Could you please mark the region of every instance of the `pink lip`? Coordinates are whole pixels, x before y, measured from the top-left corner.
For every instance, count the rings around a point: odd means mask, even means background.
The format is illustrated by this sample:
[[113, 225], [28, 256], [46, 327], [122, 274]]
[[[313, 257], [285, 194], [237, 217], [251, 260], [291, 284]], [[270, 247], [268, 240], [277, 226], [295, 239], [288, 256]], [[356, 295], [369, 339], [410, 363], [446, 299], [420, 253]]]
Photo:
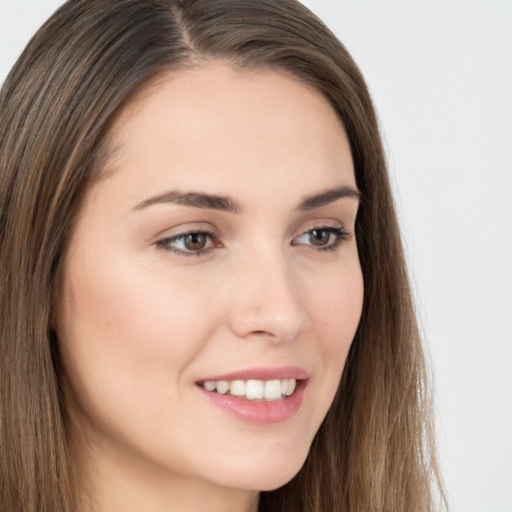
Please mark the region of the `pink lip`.
[[289, 379], [304, 380], [308, 379], [308, 374], [303, 368], [292, 366], [286, 366], [288, 367], [268, 368], [261, 367], [259, 368], [252, 368], [233, 372], [226, 374], [212, 376], [202, 379], [197, 382], [216, 381], [249, 380], [249, 379], [260, 380], [278, 380]]
[[205, 378], [198, 382], [227, 380], [247, 380], [251, 379], [262, 380], [267, 380], [293, 378], [297, 380], [297, 387], [292, 395], [276, 401], [252, 401], [231, 395], [224, 395], [206, 390], [198, 385], [197, 389], [210, 403], [243, 421], [256, 424], [269, 424], [283, 421], [295, 415], [301, 407], [304, 397], [304, 393], [308, 383], [308, 376], [306, 371], [297, 367], [282, 367], [280, 368], [256, 368]]

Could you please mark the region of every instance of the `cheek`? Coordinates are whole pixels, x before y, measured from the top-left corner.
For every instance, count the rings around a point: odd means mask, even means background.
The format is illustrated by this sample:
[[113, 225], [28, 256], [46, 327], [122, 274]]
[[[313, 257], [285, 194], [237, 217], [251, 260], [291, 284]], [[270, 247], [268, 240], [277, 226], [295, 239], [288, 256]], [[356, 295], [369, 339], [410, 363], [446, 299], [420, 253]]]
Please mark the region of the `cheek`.
[[167, 350], [174, 346], [179, 353], [189, 344], [190, 330], [195, 325], [192, 321], [194, 311], [208, 303], [205, 297], [181, 285], [174, 280], [165, 281], [165, 275], [151, 275], [130, 265], [117, 264], [115, 268], [110, 268], [100, 262], [97, 266], [82, 266], [76, 270], [71, 269], [69, 275], [78, 276], [64, 283], [62, 299], [61, 317], [67, 327], [75, 332], [74, 339], [88, 338], [87, 343], [89, 347], [100, 344], [102, 349], [111, 348], [116, 351], [138, 350], [145, 352], [152, 347], [156, 350]]
[[[152, 445], [153, 441], [166, 439], [170, 432], [182, 432], [177, 416], [171, 412], [179, 409], [185, 413], [190, 407], [187, 383], [190, 379], [190, 364], [202, 350], [210, 335], [214, 313], [211, 308], [211, 297], [176, 279], [168, 282], [160, 269], [143, 270], [132, 261], [126, 264], [118, 260], [115, 265], [109, 265], [107, 255], [100, 262], [88, 257], [89, 265], [74, 261], [64, 276], [60, 310], [57, 316], [57, 331], [64, 372], [64, 387], [67, 406], [78, 422], [95, 440], [116, 439], [123, 445], [155, 455], [166, 450]], [[201, 322], [197, 322], [197, 311], [202, 311]]]
[[[322, 293], [311, 293], [310, 309], [316, 332], [315, 338], [318, 345], [316, 354], [319, 359], [314, 366], [318, 372], [311, 381], [310, 392], [314, 397], [316, 412], [316, 417], [322, 421], [331, 405], [337, 392], [348, 354], [360, 320], [363, 301], [363, 280], [359, 262], [355, 261], [353, 265], [345, 267], [341, 272], [334, 272], [325, 280]], [[314, 428], [320, 427], [318, 422]]]
[[58, 334], [61, 354], [68, 379], [80, 394], [91, 398], [106, 397], [113, 400], [122, 394], [132, 394], [132, 399], [143, 397], [147, 401], [156, 387], [170, 393], [171, 383], [176, 389], [183, 371], [199, 351], [207, 338], [207, 321], [200, 325], [197, 321], [197, 311], [209, 312], [207, 295], [176, 281], [168, 282], [160, 272], [144, 272], [130, 264], [117, 261], [115, 265], [108, 265], [108, 257], [99, 262], [90, 257], [88, 265], [75, 262], [76, 266], [69, 268], [63, 283], [60, 310], [58, 316]]
[[363, 280], [360, 267], [358, 262], [345, 270], [332, 275], [327, 278], [321, 291], [311, 295], [311, 308], [319, 339], [326, 354], [337, 356], [336, 361], [340, 361], [339, 356], [348, 352], [358, 326], [361, 315], [363, 302]]

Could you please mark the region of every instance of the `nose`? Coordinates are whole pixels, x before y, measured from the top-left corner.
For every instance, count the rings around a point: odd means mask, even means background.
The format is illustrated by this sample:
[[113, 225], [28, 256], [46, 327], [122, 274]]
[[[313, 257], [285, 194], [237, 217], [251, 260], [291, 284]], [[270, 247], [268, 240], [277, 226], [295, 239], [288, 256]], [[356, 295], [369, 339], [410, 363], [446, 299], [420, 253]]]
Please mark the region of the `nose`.
[[232, 331], [240, 338], [265, 338], [277, 342], [289, 342], [297, 338], [309, 325], [309, 318], [303, 300], [304, 298], [300, 281], [280, 250], [256, 253], [237, 268], [232, 290], [233, 306], [230, 319]]

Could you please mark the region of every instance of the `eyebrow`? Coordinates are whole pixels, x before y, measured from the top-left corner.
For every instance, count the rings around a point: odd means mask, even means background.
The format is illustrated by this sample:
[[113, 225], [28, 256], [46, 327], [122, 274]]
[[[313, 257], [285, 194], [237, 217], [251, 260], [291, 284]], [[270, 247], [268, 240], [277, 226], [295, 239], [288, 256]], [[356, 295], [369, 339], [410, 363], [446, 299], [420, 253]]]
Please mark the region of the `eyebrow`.
[[185, 192], [172, 191], [147, 199], [136, 206], [133, 210], [139, 210], [155, 204], [170, 203], [191, 207], [203, 209], [208, 209], [224, 211], [234, 213], [241, 213], [242, 209], [240, 205], [231, 199], [227, 197], [212, 194], [208, 194], [196, 192]]
[[347, 185], [345, 185], [325, 191], [307, 198], [299, 205], [298, 209], [304, 211], [311, 210], [331, 203], [343, 198], [353, 198], [359, 201], [361, 200], [361, 195], [359, 191], [352, 187]]
[[[216, 210], [239, 214], [243, 212], [242, 206], [229, 197], [203, 193], [199, 192], [189, 192], [169, 191], [145, 200], [138, 204], [133, 210], [140, 210], [152, 205], [170, 203], [190, 207], [204, 209]], [[353, 198], [360, 200], [361, 196], [360, 192], [350, 186], [344, 185], [309, 197], [302, 201], [299, 205], [297, 209], [301, 211], [308, 211], [331, 203], [346, 197]]]

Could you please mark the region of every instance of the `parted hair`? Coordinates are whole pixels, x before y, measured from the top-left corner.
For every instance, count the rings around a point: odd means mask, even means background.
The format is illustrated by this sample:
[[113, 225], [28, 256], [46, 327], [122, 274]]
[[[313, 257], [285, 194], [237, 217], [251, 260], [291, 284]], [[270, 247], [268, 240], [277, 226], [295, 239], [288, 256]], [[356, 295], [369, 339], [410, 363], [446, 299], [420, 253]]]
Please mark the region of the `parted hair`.
[[283, 487], [260, 495], [260, 510], [267, 512], [434, 512], [443, 495], [435, 456], [428, 375], [418, 329], [376, 114], [360, 71], [342, 44], [320, 20], [295, 0], [68, 0], [37, 32], [4, 82], [0, 99], [0, 510], [7, 512], [75, 512], [77, 492], [73, 461], [68, 451], [67, 416], [60, 389], [59, 346], [49, 323], [58, 288], [63, 255], [74, 218], [90, 185], [100, 178], [108, 155], [106, 142], [114, 116], [140, 89], [161, 74], [218, 59], [238, 69], [267, 69], [283, 71], [320, 91], [335, 109], [346, 130], [352, 152], [356, 182], [362, 197], [356, 223], [356, 235], [364, 282], [364, 309], [335, 400], [316, 436], [306, 462], [295, 478]]

